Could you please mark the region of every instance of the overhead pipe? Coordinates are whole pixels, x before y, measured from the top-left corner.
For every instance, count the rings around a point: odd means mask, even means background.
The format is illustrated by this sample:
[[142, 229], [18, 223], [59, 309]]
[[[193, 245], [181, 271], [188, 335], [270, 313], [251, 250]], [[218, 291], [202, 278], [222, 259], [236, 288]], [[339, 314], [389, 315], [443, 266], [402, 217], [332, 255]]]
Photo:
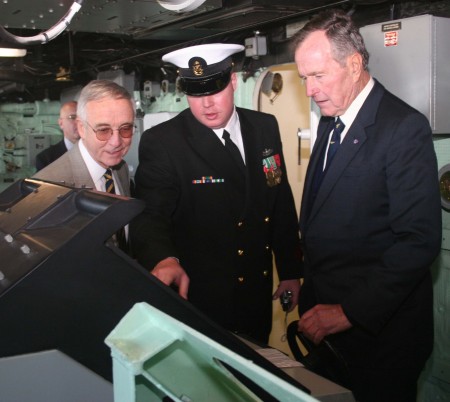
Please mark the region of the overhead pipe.
[[9, 43], [24, 45], [28, 45], [43, 44], [48, 42], [53, 39], [65, 30], [69, 25], [72, 19], [76, 13], [80, 10], [83, 0], [75, 0], [74, 2], [66, 14], [52, 27], [48, 30], [37, 35], [29, 37], [24, 37], [16, 36], [10, 33], [1, 26], [0, 27], [0, 38]]

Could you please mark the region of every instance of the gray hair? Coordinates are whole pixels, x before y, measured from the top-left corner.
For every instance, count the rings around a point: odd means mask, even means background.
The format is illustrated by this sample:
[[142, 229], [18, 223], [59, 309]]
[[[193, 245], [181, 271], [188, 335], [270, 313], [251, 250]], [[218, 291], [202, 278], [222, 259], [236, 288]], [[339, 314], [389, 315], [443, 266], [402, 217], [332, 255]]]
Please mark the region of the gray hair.
[[135, 113], [135, 103], [129, 92], [123, 87], [110, 80], [93, 80], [86, 85], [82, 90], [78, 99], [77, 112], [78, 119], [85, 121], [87, 118], [86, 106], [88, 102], [93, 101], [100, 100], [105, 98], [130, 100], [129, 101]]
[[356, 52], [361, 55], [363, 62], [363, 69], [368, 70], [369, 54], [365, 46], [363, 38], [351, 17], [341, 10], [335, 9], [327, 9], [314, 16], [311, 20], [307, 22], [305, 26], [296, 33], [293, 38], [294, 51], [298, 49], [306, 38], [312, 33], [318, 31], [324, 31], [331, 44], [332, 48], [333, 57], [339, 64], [344, 65], [347, 57]]

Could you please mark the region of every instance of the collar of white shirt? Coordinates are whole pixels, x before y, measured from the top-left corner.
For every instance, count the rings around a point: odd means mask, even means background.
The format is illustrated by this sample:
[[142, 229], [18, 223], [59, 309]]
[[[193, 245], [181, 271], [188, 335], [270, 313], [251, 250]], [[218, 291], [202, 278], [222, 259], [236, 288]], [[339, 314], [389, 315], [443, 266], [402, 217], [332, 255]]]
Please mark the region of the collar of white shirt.
[[[85, 163], [93, 181], [97, 190], [100, 191], [105, 191], [105, 181], [103, 175], [106, 169], [95, 161], [92, 157], [89, 152], [86, 148], [82, 139], [80, 139], [78, 143], [82, 157]], [[117, 185], [115, 187], [116, 194], [119, 194], [119, 189]], [[114, 170], [113, 172], [113, 178], [116, 183], [114, 176]]]
[[355, 119], [361, 108], [367, 98], [375, 83], [372, 76], [366, 85], [353, 101], [349, 107], [343, 115], [339, 116], [345, 126], [344, 130], [341, 134], [341, 143], [343, 140], [348, 130]]
[[68, 151], [72, 149], [74, 145], [75, 144], [71, 142], [71, 141], [64, 137], [64, 141], [66, 148]]
[[216, 129], [212, 129], [224, 145], [225, 141], [222, 137], [224, 130], [228, 131], [230, 135], [230, 138], [233, 142], [238, 148], [240, 152], [245, 164], [245, 154], [244, 147], [241, 130], [239, 118], [235, 107], [232, 115], [224, 128]]

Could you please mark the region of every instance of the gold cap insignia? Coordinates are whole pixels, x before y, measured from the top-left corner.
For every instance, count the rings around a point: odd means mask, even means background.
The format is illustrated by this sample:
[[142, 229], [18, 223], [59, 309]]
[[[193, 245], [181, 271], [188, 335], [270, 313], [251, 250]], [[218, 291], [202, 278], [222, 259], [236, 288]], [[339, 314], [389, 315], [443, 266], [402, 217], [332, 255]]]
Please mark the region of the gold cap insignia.
[[192, 71], [195, 76], [202, 76], [204, 73], [203, 67], [199, 60], [195, 60], [192, 65]]

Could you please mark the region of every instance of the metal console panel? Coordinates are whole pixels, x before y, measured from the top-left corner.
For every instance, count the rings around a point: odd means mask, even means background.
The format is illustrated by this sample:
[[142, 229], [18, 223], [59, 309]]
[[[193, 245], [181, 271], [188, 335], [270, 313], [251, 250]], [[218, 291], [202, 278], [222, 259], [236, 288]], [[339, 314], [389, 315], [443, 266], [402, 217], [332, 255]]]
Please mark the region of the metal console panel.
[[250, 360], [246, 359], [146, 303], [136, 303], [104, 341], [111, 349], [113, 361], [113, 377], [115, 402], [129, 402], [155, 400], [163, 400], [167, 397], [177, 402], [200, 401], [213, 401], [217, 402], [238, 401], [282, 401], [311, 402], [317, 400], [304, 392], [261, 368]]

